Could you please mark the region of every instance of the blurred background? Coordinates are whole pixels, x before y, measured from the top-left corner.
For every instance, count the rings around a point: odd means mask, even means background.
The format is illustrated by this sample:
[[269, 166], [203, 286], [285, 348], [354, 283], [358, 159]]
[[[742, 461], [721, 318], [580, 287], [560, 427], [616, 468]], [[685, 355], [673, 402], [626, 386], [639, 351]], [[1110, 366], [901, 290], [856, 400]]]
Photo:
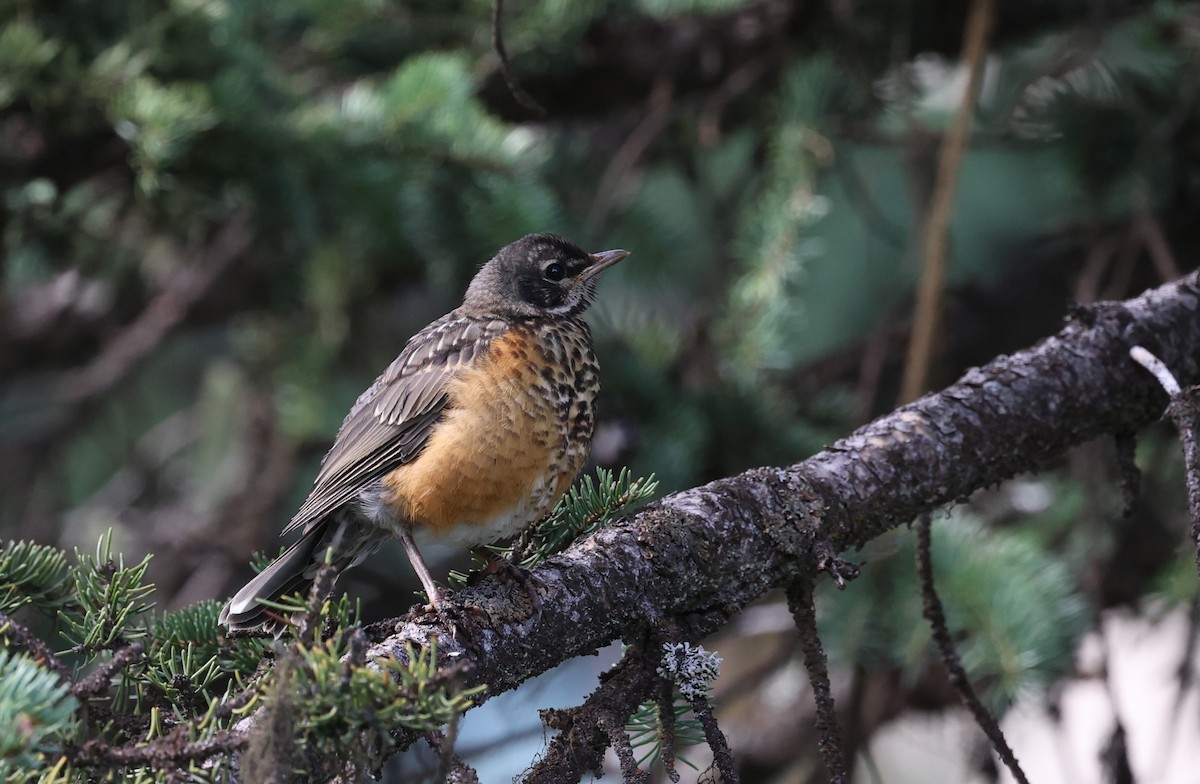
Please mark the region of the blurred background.
[[[249, 578], [251, 553], [278, 550], [277, 534], [304, 496], [345, 410], [419, 327], [457, 305], [474, 270], [500, 247], [530, 231], [558, 231], [592, 250], [625, 246], [635, 256], [606, 276], [592, 316], [604, 385], [592, 462], [658, 476], [665, 493], [758, 465], [793, 463], [897, 404], [921, 267], [920, 235], [943, 134], [963, 99], [967, 73], [960, 60], [968, 4], [943, 0], [785, 2], [721, 0], [509, 0], [503, 22], [513, 72], [530, 99], [516, 97], [500, 71], [488, 1], [310, 0], [269, 4], [221, 0], [0, 0], [0, 535], [87, 549], [110, 527], [127, 557], [151, 552], [161, 608], [229, 594]], [[1200, 236], [1200, 7], [1191, 2], [1007, 0], [996, 9], [969, 146], [957, 172], [944, 307], [928, 388], [1058, 330], [1072, 303], [1130, 296], [1194, 268]], [[934, 567], [968, 667], [1038, 781], [1194, 781], [1183, 752], [1199, 740], [1192, 654], [1198, 616], [1177, 443], [1165, 427], [1139, 439], [1142, 494], [1124, 498], [1112, 443], [1088, 444], [1048, 470], [992, 489], [938, 521]], [[821, 619], [859, 782], [992, 781], [996, 768], [932, 656], [920, 616], [909, 532], [898, 532], [857, 555], [865, 574], [844, 592], [820, 596]], [[747, 782], [820, 782], [810, 700], [786, 609], [771, 596], [707, 645], [726, 656], [716, 701]], [[488, 782], [519, 773], [543, 743], [535, 708], [581, 700], [614, 652], [566, 668], [467, 719], [463, 750]], [[343, 581], [373, 621], [407, 607], [416, 584], [398, 550], [378, 555]]]

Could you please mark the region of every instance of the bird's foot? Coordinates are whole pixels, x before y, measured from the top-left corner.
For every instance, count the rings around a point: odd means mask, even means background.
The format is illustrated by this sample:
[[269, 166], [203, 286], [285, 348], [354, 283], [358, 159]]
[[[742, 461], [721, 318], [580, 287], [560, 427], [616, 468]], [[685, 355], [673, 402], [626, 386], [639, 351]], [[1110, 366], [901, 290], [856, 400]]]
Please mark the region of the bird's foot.
[[535, 612], [541, 608], [541, 595], [539, 583], [535, 580], [530, 572], [517, 564], [485, 548], [480, 547], [472, 550], [479, 557], [485, 560], [486, 564], [482, 570], [472, 573], [468, 578], [468, 585], [477, 585], [489, 576], [495, 575], [511, 583], [515, 583], [521, 587]]

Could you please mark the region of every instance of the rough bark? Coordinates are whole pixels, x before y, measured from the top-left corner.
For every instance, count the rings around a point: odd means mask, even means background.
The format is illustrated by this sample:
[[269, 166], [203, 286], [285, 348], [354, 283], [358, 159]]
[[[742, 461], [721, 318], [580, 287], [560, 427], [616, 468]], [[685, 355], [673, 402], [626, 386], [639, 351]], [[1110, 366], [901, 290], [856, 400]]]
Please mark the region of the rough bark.
[[1168, 400], [1154, 379], [1129, 358], [1129, 348], [1140, 343], [1161, 358], [1185, 386], [1200, 381], [1200, 284], [1194, 275], [1121, 303], [1105, 303], [1083, 310], [1057, 335], [1032, 348], [972, 370], [944, 391], [926, 396], [863, 427], [809, 459], [787, 467], [757, 469], [668, 496], [571, 547], [533, 572], [543, 594], [539, 611], [518, 620], [504, 620], [507, 602], [496, 598], [492, 579], [458, 594], [455, 603], [469, 608], [454, 640], [429, 619], [400, 619], [395, 632], [374, 646], [371, 655], [402, 655], [406, 642], [422, 643], [436, 633], [441, 649], [469, 667], [467, 682], [488, 684], [487, 696], [506, 691], [574, 656], [590, 654], [617, 638], [633, 638], [648, 624], [670, 617], [687, 632], [706, 632], [772, 588], [787, 585], [801, 575], [813, 575], [830, 553], [850, 550], [929, 511], [1022, 472], [1037, 470], [1078, 444], [1105, 434], [1131, 434], [1161, 416]]

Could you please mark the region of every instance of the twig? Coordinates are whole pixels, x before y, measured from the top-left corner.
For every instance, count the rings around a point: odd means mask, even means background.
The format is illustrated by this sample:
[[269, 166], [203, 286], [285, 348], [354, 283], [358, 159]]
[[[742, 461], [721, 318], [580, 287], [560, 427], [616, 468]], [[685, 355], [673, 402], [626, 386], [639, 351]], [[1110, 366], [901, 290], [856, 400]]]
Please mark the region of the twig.
[[628, 717], [639, 706], [657, 678], [654, 667], [646, 663], [641, 646], [633, 646], [580, 707], [565, 710], [549, 709], [540, 711], [543, 722], [548, 728], [560, 730], [543, 757], [525, 775], [525, 784], [556, 784], [563, 781], [576, 781], [586, 772], [599, 770], [602, 766], [604, 752], [611, 742], [609, 735], [600, 725], [598, 719], [603, 714]]
[[820, 735], [818, 746], [832, 784], [844, 784], [849, 781], [840, 729], [838, 725], [835, 705], [828, 673], [826, 656], [817, 631], [812, 581], [811, 577], [806, 576], [793, 581], [787, 589], [788, 606], [795, 620], [817, 710], [817, 725]]
[[972, 0], [964, 34], [963, 58], [968, 70], [968, 79], [964, 95], [947, 132], [941, 148], [936, 179], [922, 237], [922, 251], [925, 261], [916, 301], [913, 332], [910, 340], [902, 385], [902, 401], [912, 401], [925, 392], [940, 322], [949, 229], [958, 170], [970, 135], [972, 118], [982, 86], [986, 52], [994, 15], [994, 0]]
[[72, 376], [64, 386], [64, 395], [70, 403], [78, 405], [101, 396], [109, 391], [158, 346], [172, 329], [181, 323], [190, 308], [205, 295], [220, 276], [249, 246], [251, 236], [242, 221], [234, 221], [223, 228], [209, 245], [200, 253], [205, 259], [181, 268], [162, 293], [153, 299], [138, 318], [108, 343], [97, 358]]
[[58, 676], [61, 682], [71, 685], [71, 674], [69, 668], [65, 666], [49, 646], [26, 627], [13, 619], [5, 613], [0, 613], [0, 634], [14, 643], [25, 649], [37, 663], [45, 666]]
[[116, 650], [111, 659], [73, 687], [73, 692], [76, 697], [84, 700], [98, 693], [109, 686], [111, 680], [117, 673], [140, 660], [144, 653], [144, 644], [140, 641], [135, 641]]
[[252, 238], [243, 219], [235, 219], [222, 228], [209, 245], [193, 254], [202, 258], [183, 266], [169, 279], [163, 291], [148, 303], [139, 316], [106, 344], [98, 356], [80, 369], [68, 374], [59, 387], [58, 396], [66, 409], [56, 422], [32, 436], [24, 446], [29, 450], [31, 464], [43, 458], [54, 445], [62, 443], [66, 435], [85, 421], [99, 399], [110, 392], [136, 369], [184, 320], [189, 310], [207, 294], [218, 279], [248, 248]]
[[1115, 689], [1110, 664], [1112, 660], [1112, 646], [1107, 636], [1101, 632], [1098, 640], [1101, 654], [1103, 681], [1104, 688], [1112, 708], [1113, 720], [1113, 728], [1108, 740], [1100, 752], [1100, 761], [1103, 766], [1104, 780], [1113, 784], [1135, 784], [1128, 757], [1127, 736], [1122, 717], [1122, 712]]
[[261, 682], [253, 681], [252, 683], [235, 696], [227, 700], [222, 701], [214, 710], [214, 716], [219, 719], [227, 718], [259, 696], [261, 686]]
[[320, 614], [326, 599], [332, 591], [338, 572], [328, 561], [332, 554], [338, 552], [345, 527], [339, 527], [332, 544], [326, 550], [326, 560], [318, 569], [308, 594], [305, 611], [301, 617], [300, 625], [296, 635], [300, 645], [307, 647], [311, 646], [316, 638], [317, 628], [321, 619]]
[[1134, 189], [1135, 212], [1134, 219], [1134, 230], [1141, 240], [1158, 274], [1163, 282], [1177, 279], [1181, 274], [1160, 221], [1153, 212], [1148, 187], [1142, 180]]
[[1105, 781], [1115, 784], [1134, 784], [1135, 780], [1130, 764], [1127, 742], [1127, 733], [1121, 720], [1118, 715], [1114, 721], [1114, 726], [1108, 741], [1101, 750], [1100, 755]]
[[1166, 412], [1176, 426], [1182, 445], [1185, 469], [1185, 479], [1191, 524], [1190, 534], [1196, 551], [1197, 567], [1200, 571], [1200, 449], [1197, 442], [1196, 398], [1200, 393], [1200, 387], [1190, 387], [1187, 391], [1183, 390], [1174, 375], [1161, 360], [1139, 344], [1130, 349], [1130, 357], [1153, 375], [1170, 398]]
[[463, 761], [456, 751], [456, 747], [461, 715], [455, 712], [448, 724], [445, 733], [430, 732], [425, 735], [430, 746], [439, 756], [438, 770], [433, 781], [437, 784], [479, 784], [478, 773], [469, 765]]
[[697, 123], [697, 140], [701, 147], [710, 148], [714, 147], [719, 143], [721, 119], [725, 109], [732, 101], [747, 91], [765, 74], [776, 58], [760, 55], [734, 69], [703, 103]]
[[676, 784], [680, 781], [680, 776], [676, 768], [676, 718], [674, 706], [674, 684], [669, 680], [663, 677], [659, 682], [659, 686], [656, 703], [661, 744], [660, 755], [664, 771], [670, 781]]
[[720, 729], [708, 700], [703, 698], [693, 700], [691, 704], [693, 713], [704, 729], [706, 740], [714, 756], [714, 764], [721, 775], [723, 784], [739, 784], [740, 780], [735, 769], [731, 752], [726, 737]]
[[924, 615], [930, 624], [934, 642], [938, 648], [950, 681], [1001, 759], [1008, 768], [1016, 781], [1022, 784], [1029, 783], [995, 718], [978, 698], [958, 657], [946, 621], [942, 604], [934, 586], [930, 553], [931, 537], [931, 516], [927, 513], [919, 517], [917, 523], [917, 567], [924, 607]]
[[610, 711], [600, 711], [596, 717], [596, 726], [604, 732], [619, 761], [623, 780], [625, 784], [649, 784], [650, 778], [648, 772], [641, 770], [638, 765], [629, 736], [625, 728], [623, 719], [615, 715]]
[[492, 45], [499, 58], [501, 74], [507, 86], [514, 98], [520, 105], [541, 117], [547, 114], [545, 108], [526, 92], [512, 72], [503, 36], [503, 6], [504, 0], [493, 0], [492, 33]]
[[1136, 450], [1137, 444], [1136, 435], [1131, 432], [1114, 434], [1113, 438], [1116, 451], [1119, 484], [1122, 492], [1123, 506], [1122, 515], [1127, 518], [1133, 514], [1141, 489], [1142, 473], [1136, 462]]
[[81, 767], [100, 768], [126, 767], [151, 764], [160, 766], [170, 762], [178, 763], [206, 759], [219, 753], [230, 754], [246, 747], [247, 737], [244, 732], [236, 730], [219, 730], [208, 739], [180, 744], [179, 740], [191, 726], [182, 723], [171, 735], [146, 743], [130, 746], [112, 747], [98, 739], [91, 740], [78, 747], [64, 747], [64, 754], [73, 764]]

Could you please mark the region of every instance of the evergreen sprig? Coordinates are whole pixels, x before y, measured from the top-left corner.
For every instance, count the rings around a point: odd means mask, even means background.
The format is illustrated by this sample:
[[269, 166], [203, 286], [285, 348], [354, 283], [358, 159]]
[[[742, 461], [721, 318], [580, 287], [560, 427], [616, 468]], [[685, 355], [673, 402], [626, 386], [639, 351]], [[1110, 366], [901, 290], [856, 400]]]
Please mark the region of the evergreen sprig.
[[155, 588], [143, 581], [152, 556], [146, 555], [136, 566], [126, 567], [123, 555], [113, 558], [111, 530], [100, 538], [94, 557], [75, 550], [79, 564], [75, 571], [75, 596], [80, 612], [58, 611], [63, 625], [63, 635], [77, 651], [93, 653], [114, 647], [121, 642], [145, 636], [145, 627], [135, 622], [154, 605], [144, 601]]
[[0, 612], [10, 614], [27, 605], [34, 605], [47, 610], [57, 610], [72, 603], [73, 581], [69, 572], [66, 554], [59, 549], [50, 546], [11, 540], [0, 548]]
[[622, 516], [653, 495], [658, 485], [653, 474], [647, 477], [634, 478], [628, 468], [623, 468], [615, 477], [610, 469], [597, 468], [595, 481], [591, 476], [583, 476], [559, 502], [550, 515], [523, 534], [514, 548], [514, 553], [519, 554], [519, 565], [527, 570], [563, 549], [579, 538], [590, 534]]
[[14, 784], [37, 780], [43, 766], [54, 758], [63, 739], [72, 737], [76, 729], [78, 702], [71, 693], [69, 686], [54, 674], [28, 657], [0, 649], [0, 773], [4, 781]]
[[[664, 725], [658, 704], [653, 701], [646, 701], [630, 716], [625, 725], [634, 749], [639, 751], [638, 765], [652, 763], [658, 760], [663, 750]], [[695, 769], [696, 765], [678, 752], [679, 748], [694, 746], [706, 741], [703, 729], [696, 717], [688, 715], [692, 712], [692, 704], [675, 689], [672, 694], [671, 708], [674, 714], [674, 758]]]
[[437, 729], [473, 705], [473, 697], [485, 687], [459, 688], [453, 672], [438, 668], [436, 643], [422, 649], [408, 648], [408, 661], [380, 660], [373, 662], [353, 662], [354, 655], [348, 650], [354, 633], [336, 635], [307, 647], [296, 646], [296, 658], [288, 668], [288, 676], [278, 680], [277, 688], [287, 689], [286, 699], [297, 740], [310, 754], [323, 759], [353, 759], [372, 768], [379, 766], [396, 744], [399, 729], [421, 732]]
[[269, 647], [269, 643], [261, 638], [247, 637], [225, 640], [220, 638], [219, 617], [222, 603], [215, 600], [203, 600], [178, 610], [168, 613], [155, 621], [150, 628], [151, 645], [149, 659], [154, 661], [185, 656], [193, 662], [216, 657], [221, 671], [239, 678], [249, 677], [256, 670]]

